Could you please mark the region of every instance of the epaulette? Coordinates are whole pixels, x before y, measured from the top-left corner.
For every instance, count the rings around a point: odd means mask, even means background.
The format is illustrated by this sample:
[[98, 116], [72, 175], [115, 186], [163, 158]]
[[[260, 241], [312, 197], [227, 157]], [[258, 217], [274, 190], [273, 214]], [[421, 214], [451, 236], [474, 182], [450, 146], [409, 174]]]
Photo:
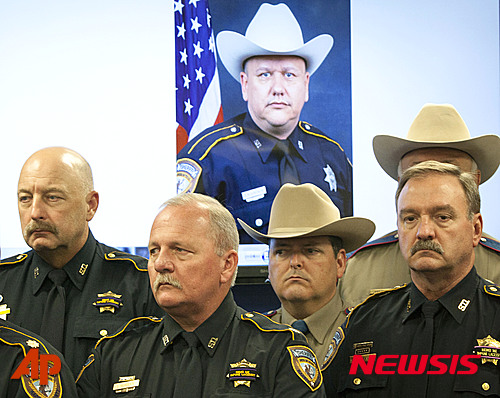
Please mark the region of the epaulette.
[[48, 349], [38, 337], [35, 337], [28, 333], [28, 331], [24, 331], [5, 325], [0, 325], [0, 341], [2, 341], [8, 345], [16, 345], [22, 348], [25, 356], [31, 348], [37, 348], [44, 354], [49, 353]]
[[483, 234], [483, 235], [480, 239], [480, 244], [485, 247], [492, 250], [497, 252], [500, 253], [500, 242], [497, 240], [487, 235]]
[[24, 262], [28, 256], [28, 253], [22, 253], [24, 254], [19, 254], [11, 257], [0, 260], [0, 266], [6, 265], [17, 264]]
[[491, 284], [485, 284], [484, 287], [484, 292], [490, 295], [500, 297], [500, 286], [493, 283], [489, 283]]
[[202, 161], [217, 144], [221, 142], [238, 136], [244, 132], [242, 127], [236, 124], [231, 124], [231, 125], [220, 127], [205, 133], [199, 137], [194, 138], [194, 142], [188, 150], [187, 155], [191, 155], [196, 161]]
[[277, 322], [262, 314], [254, 311], [255, 312], [247, 312], [241, 315], [241, 320], [250, 322], [256, 326], [260, 330], [264, 332], [290, 332], [292, 335], [292, 339], [295, 340], [295, 335], [298, 334], [303, 335], [301, 332], [293, 328], [288, 325]]
[[344, 150], [340, 144], [331, 138], [327, 136], [320, 130], [309, 123], [304, 121], [299, 121], [299, 127], [304, 133], [315, 136], [316, 137], [324, 139], [336, 145], [344, 152]]
[[378, 246], [386, 244], [398, 242], [398, 236], [397, 231], [393, 231], [379, 238], [366, 243], [366, 244], [362, 246], [356, 250], [347, 254], [347, 259], [349, 259], [353, 256], [360, 251], [364, 250], [371, 247]]
[[262, 314], [265, 316], [270, 318], [277, 314], [278, 311], [276, 309], [274, 310], [270, 310]]
[[108, 261], [126, 261], [131, 262], [138, 271], [147, 272], [147, 268], [141, 268], [136, 260], [139, 259], [143, 259], [147, 261], [148, 260], [143, 257], [120, 251], [110, 247], [104, 247], [104, 259]]
[[143, 316], [141, 317], [133, 318], [126, 323], [120, 330], [113, 334], [105, 336], [98, 340], [98, 341], [94, 347], [95, 349], [102, 341], [114, 338], [124, 333], [137, 330], [153, 323], [159, 323], [162, 319], [157, 317], [151, 316]]

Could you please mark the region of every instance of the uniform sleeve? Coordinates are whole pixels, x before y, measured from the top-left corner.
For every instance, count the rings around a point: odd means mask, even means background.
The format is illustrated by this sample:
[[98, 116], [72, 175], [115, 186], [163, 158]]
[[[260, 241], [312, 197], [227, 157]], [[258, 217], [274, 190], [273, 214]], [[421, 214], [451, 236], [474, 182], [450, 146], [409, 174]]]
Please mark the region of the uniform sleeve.
[[76, 385], [79, 398], [91, 398], [102, 397], [105, 395], [101, 394], [100, 381], [100, 372], [101, 364], [100, 355], [96, 349], [93, 349], [90, 355], [79, 374], [76, 381]]
[[312, 350], [300, 341], [291, 341], [282, 353], [278, 365], [275, 385], [273, 397], [278, 398], [286, 397], [303, 398], [309, 398], [326, 397], [321, 374], [316, 357]]

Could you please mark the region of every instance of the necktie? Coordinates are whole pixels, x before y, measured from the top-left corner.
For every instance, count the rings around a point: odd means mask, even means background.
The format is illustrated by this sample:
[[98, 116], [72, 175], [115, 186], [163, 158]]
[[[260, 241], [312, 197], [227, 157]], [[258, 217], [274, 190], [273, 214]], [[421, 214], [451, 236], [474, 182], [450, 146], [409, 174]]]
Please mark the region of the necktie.
[[291, 326], [296, 329], [300, 331], [304, 334], [305, 334], [310, 331], [309, 330], [307, 325], [305, 321], [303, 320], [297, 320], [293, 322]]
[[173, 398], [200, 397], [202, 396], [202, 372], [201, 359], [197, 347], [199, 345], [199, 341], [195, 333], [183, 331], [181, 334], [182, 338], [187, 342], [188, 346], [184, 351], [182, 355], [179, 368], [176, 372], [176, 380]]
[[[434, 318], [437, 313], [441, 308], [441, 304], [437, 301], [426, 301], [422, 306], [421, 310], [424, 317], [425, 322], [423, 336], [422, 334], [421, 338], [423, 345], [421, 354], [431, 356], [433, 352], [434, 328]], [[430, 367], [429, 362], [427, 362], [426, 372], [424, 374], [425, 382], [421, 386], [426, 393], [422, 392], [423, 396], [427, 396], [428, 392], [429, 384], [429, 376], [427, 373]]]
[[289, 183], [297, 184], [300, 183], [297, 170], [292, 157], [290, 153], [290, 144], [288, 140], [279, 140], [276, 145], [277, 151], [281, 157], [279, 165], [280, 181], [282, 185], [288, 182]]
[[40, 335], [47, 339], [57, 349], [64, 354], [63, 345], [63, 341], [65, 321], [65, 290], [63, 286], [64, 281], [67, 279], [67, 275], [65, 271], [61, 269], [55, 269], [49, 272], [48, 277], [52, 282], [54, 284], [48, 294], [44, 312], [40, 331]]

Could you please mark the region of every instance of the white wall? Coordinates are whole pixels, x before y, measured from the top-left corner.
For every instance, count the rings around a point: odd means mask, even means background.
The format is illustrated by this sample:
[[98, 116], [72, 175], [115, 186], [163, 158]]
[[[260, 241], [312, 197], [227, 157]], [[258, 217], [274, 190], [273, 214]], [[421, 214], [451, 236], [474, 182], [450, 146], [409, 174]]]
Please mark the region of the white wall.
[[[351, 5], [353, 113], [354, 207], [354, 215], [370, 217], [377, 224], [376, 237], [396, 229], [396, 221], [394, 199], [396, 184], [379, 166], [373, 154], [372, 139], [376, 134], [388, 134], [405, 138], [411, 123], [425, 102], [452, 103], [458, 110], [467, 124], [472, 136], [500, 133], [499, 36], [499, 3], [495, 0], [486, 0], [479, 2], [467, 0], [385, 0], [381, 1], [363, 0], [352, 0]], [[497, 205], [500, 194], [500, 169], [494, 177], [481, 186], [485, 231], [500, 238], [500, 212]]]
[[[18, 220], [16, 194], [19, 171], [26, 158], [37, 149], [52, 145], [68, 146], [82, 153], [93, 167], [96, 189], [101, 193], [101, 205], [91, 227], [98, 239], [108, 244], [120, 246], [141, 246], [147, 243], [151, 223], [158, 206], [175, 192], [175, 149], [173, 16], [171, 1], [159, 0], [134, 1], [121, 0], [49, 1], [20, 0], [0, 3], [0, 244], [4, 258], [7, 248], [25, 248]], [[353, 142], [355, 214], [372, 218], [377, 224], [376, 237], [395, 228], [393, 196], [396, 185], [376, 163], [371, 146], [373, 136], [380, 133], [404, 136], [414, 117], [425, 102], [446, 102], [454, 104], [462, 114], [473, 136], [500, 132], [499, 55], [498, 1], [494, 0], [475, 2], [468, 0], [352, 0]], [[500, 215], [494, 207], [500, 192], [500, 172], [481, 187], [486, 231], [500, 238]]]

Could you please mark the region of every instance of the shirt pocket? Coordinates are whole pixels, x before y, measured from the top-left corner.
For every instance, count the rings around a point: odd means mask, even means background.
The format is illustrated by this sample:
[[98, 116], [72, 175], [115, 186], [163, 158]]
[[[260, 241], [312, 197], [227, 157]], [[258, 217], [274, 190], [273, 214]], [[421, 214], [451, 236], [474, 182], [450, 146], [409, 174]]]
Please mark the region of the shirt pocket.
[[490, 363], [480, 364], [479, 363], [477, 372], [470, 375], [457, 375], [455, 379], [454, 388], [454, 392], [470, 392], [486, 397], [500, 397], [500, 371], [497, 366]]
[[384, 388], [387, 386], [388, 376], [378, 375], [347, 375], [347, 377], [340, 381], [338, 393], [348, 393], [356, 392], [356, 397], [387, 397], [387, 390]]
[[76, 320], [73, 332], [73, 338], [82, 338], [99, 339], [103, 337], [109, 336], [114, 334], [124, 327], [128, 319], [124, 318], [100, 318], [97, 316], [82, 316]]

